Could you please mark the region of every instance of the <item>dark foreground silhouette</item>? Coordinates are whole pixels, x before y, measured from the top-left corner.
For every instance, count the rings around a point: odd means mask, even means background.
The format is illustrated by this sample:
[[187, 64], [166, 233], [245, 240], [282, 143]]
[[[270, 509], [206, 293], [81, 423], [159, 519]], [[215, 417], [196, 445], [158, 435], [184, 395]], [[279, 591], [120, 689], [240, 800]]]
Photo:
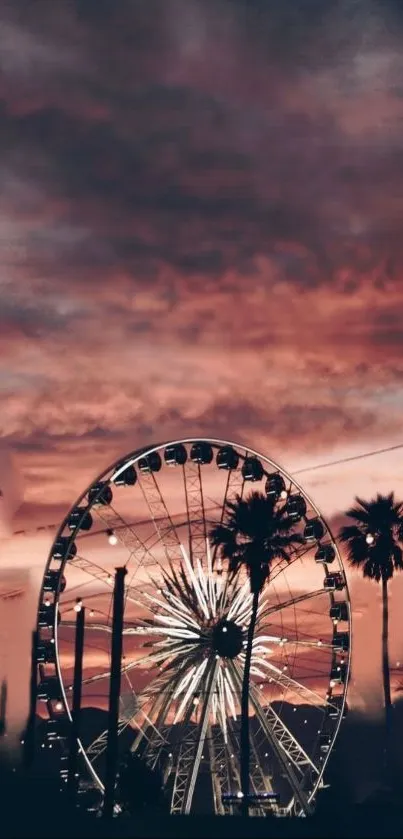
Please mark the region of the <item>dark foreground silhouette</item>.
[[157, 811], [151, 806], [140, 809], [137, 816], [129, 814], [109, 821], [75, 809], [69, 803], [65, 794], [60, 793], [58, 781], [54, 778], [36, 773], [11, 772], [3, 768], [0, 777], [1, 807], [0, 836], [6, 839], [48, 839], [60, 837], [83, 837], [145, 837], [149, 839], [153, 837], [181, 837], [217, 839], [252, 837], [325, 837], [401, 837], [403, 833], [403, 807], [388, 794], [379, 792], [375, 798], [362, 805], [345, 805], [342, 800], [335, 801], [324, 793], [316, 815], [308, 819], [295, 819], [257, 818], [193, 816], [181, 817], [167, 815], [161, 808]]
[[[396, 702], [394, 726], [397, 755], [393, 789], [382, 788], [381, 772], [384, 743], [384, 727], [382, 719], [372, 722], [363, 715], [351, 711], [343, 725], [325, 779], [331, 786], [319, 793], [316, 815], [308, 819], [243, 819], [239, 817], [210, 817], [201, 813], [187, 817], [170, 817], [156, 787], [149, 796], [150, 784], [145, 772], [142, 780], [136, 761], [125, 768], [125, 759], [121, 765], [120, 794], [127, 807], [127, 813], [110, 823], [72, 807], [65, 794], [61, 794], [55, 750], [41, 749], [40, 744], [43, 739], [43, 724], [38, 720], [37, 730], [38, 742], [34, 768], [28, 773], [20, 768], [12, 772], [12, 766], [0, 757], [0, 837], [7, 839], [43, 839], [101, 837], [144, 837], [148, 839], [163, 837], [219, 839], [249, 837], [307, 837], [330, 837], [364, 837], [403, 837], [403, 761], [400, 745], [403, 741], [403, 702]], [[105, 726], [104, 714], [93, 709], [85, 709], [85, 734], [89, 741]], [[130, 748], [130, 737], [123, 747]], [[138, 794], [133, 798], [131, 794], [134, 788]], [[133, 785], [132, 772], [137, 778]]]

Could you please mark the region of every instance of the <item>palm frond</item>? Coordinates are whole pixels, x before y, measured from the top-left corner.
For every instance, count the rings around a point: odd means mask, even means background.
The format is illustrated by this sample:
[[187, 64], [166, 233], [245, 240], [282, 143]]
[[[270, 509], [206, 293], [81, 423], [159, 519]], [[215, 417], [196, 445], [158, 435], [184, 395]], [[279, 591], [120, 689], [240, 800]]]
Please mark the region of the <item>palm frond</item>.
[[368, 502], [356, 496], [355, 500], [360, 507], [365, 511], [369, 512], [370, 507], [373, 502]]
[[362, 536], [362, 531], [355, 525], [346, 525], [341, 528], [339, 532], [339, 540], [344, 543], [347, 543], [354, 539], [358, 538]]
[[352, 507], [346, 511], [345, 515], [349, 518], [354, 520], [364, 525], [364, 526], [368, 526], [369, 520], [369, 512], [361, 509], [358, 507]]
[[[403, 570], [403, 557], [401, 544], [403, 540], [403, 503], [395, 500], [394, 492], [384, 496], [379, 493], [368, 502], [356, 497], [357, 506], [350, 509], [346, 512], [346, 516], [352, 520], [354, 524], [343, 526], [339, 532], [339, 540], [346, 545], [348, 561], [354, 567], [362, 567], [364, 577], [378, 581], [391, 579], [395, 570]], [[366, 537], [370, 532], [375, 539], [367, 543]]]
[[403, 570], [403, 553], [402, 549], [399, 544], [394, 544], [392, 549], [393, 563], [395, 570]]
[[241, 567], [245, 567], [250, 577], [254, 579], [254, 586], [260, 573], [262, 584], [269, 574], [272, 562], [276, 559], [288, 561], [298, 545], [305, 543], [302, 535], [294, 531], [295, 523], [290, 519], [285, 505], [278, 507], [276, 501], [257, 491], [253, 491], [247, 498], [236, 497], [235, 501], [228, 502], [225, 509], [223, 522], [214, 526], [210, 532], [210, 536], [213, 546], [218, 549], [222, 558], [229, 561], [229, 572], [231, 577], [237, 573]]

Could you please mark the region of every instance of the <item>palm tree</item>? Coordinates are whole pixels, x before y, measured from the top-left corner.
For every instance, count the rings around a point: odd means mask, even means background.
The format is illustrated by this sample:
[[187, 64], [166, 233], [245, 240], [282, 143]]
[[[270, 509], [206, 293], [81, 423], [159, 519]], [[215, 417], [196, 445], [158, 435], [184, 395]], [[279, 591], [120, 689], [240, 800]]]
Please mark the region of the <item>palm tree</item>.
[[386, 760], [390, 743], [390, 738], [392, 710], [388, 644], [388, 583], [392, 578], [395, 571], [403, 570], [403, 557], [401, 544], [403, 540], [403, 503], [396, 501], [393, 492], [386, 496], [380, 495], [368, 502], [356, 497], [357, 505], [346, 512], [346, 516], [355, 522], [351, 525], [346, 525], [340, 529], [339, 540], [347, 545], [349, 562], [352, 567], [362, 568], [363, 576], [382, 584], [382, 666], [387, 744]]
[[289, 562], [293, 548], [304, 540], [302, 536], [292, 531], [294, 523], [287, 514], [285, 506], [277, 507], [275, 500], [259, 492], [253, 491], [246, 500], [237, 495], [235, 502], [227, 502], [223, 522], [214, 526], [210, 533], [212, 545], [220, 551], [221, 557], [229, 562], [229, 579], [233, 579], [242, 567], [246, 568], [250, 582], [250, 590], [253, 595], [251, 616], [248, 630], [241, 700], [241, 787], [243, 795], [242, 803], [243, 813], [248, 815], [250, 745], [249, 740], [249, 695], [250, 673], [253, 641], [257, 617], [260, 593], [270, 574], [271, 566], [275, 558]]

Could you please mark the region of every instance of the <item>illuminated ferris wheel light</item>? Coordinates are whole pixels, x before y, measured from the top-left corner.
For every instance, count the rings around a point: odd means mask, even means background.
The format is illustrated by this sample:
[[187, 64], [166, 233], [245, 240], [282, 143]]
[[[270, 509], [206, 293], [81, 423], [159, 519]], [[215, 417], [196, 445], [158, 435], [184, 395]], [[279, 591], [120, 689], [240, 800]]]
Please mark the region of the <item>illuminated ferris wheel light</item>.
[[118, 538], [116, 534], [113, 530], [108, 530], [107, 533], [108, 541], [109, 545], [114, 546], [118, 545]]

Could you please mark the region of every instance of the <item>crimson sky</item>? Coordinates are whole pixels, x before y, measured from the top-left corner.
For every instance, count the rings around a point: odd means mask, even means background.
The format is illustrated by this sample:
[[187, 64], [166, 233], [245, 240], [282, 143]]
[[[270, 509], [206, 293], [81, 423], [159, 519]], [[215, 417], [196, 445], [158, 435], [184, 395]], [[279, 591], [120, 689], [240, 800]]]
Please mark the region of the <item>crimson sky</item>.
[[[25, 481], [25, 500], [16, 527], [56, 521], [88, 482], [120, 453], [161, 439], [202, 434], [245, 441], [292, 470], [400, 441], [403, 394], [402, 262], [403, 172], [403, 16], [398, 2], [311, 0], [278, 3], [271, 0], [119, 0], [77, 0], [66, 3], [3, 2], [0, 12], [0, 370], [0, 433], [16, 454]], [[394, 490], [403, 497], [402, 458], [396, 454], [307, 475], [303, 483], [329, 518], [337, 517], [357, 493]], [[357, 635], [364, 649], [378, 619], [377, 592], [356, 586]], [[356, 663], [368, 679], [374, 675], [374, 654]], [[6, 553], [27, 566], [33, 561], [16, 546]]]

